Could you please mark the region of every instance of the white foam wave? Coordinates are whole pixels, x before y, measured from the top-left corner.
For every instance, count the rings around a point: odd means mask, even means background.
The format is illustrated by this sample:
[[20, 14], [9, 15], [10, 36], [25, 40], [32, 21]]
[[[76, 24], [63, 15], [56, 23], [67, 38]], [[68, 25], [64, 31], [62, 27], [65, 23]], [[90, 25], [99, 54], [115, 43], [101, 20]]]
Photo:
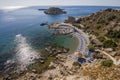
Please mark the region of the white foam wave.
[[24, 37], [20, 34], [18, 34], [17, 36], [16, 34], [16, 39], [15, 40], [17, 43], [16, 52], [17, 50], [16, 57], [17, 61], [19, 65], [18, 67], [20, 70], [24, 70], [28, 65], [34, 63], [34, 60], [39, 58], [39, 54], [34, 50], [32, 48], [27, 42], [26, 38]]

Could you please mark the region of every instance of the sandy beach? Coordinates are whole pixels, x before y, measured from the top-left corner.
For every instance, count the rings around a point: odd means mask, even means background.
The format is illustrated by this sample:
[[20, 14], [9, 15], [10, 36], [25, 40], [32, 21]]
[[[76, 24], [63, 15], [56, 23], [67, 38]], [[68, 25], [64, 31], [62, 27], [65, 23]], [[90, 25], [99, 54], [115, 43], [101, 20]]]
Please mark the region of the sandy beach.
[[[75, 36], [79, 41], [78, 46], [75, 52], [76, 52], [84, 54], [88, 53], [88, 51], [87, 47], [89, 44], [89, 36], [81, 30], [71, 24], [65, 23], [60, 23], [54, 26], [59, 26], [64, 25], [65, 27], [65, 25], [70, 27], [74, 29], [75, 30], [77, 30], [73, 32], [73, 36]], [[84, 25], [79, 24], [82, 26]]]

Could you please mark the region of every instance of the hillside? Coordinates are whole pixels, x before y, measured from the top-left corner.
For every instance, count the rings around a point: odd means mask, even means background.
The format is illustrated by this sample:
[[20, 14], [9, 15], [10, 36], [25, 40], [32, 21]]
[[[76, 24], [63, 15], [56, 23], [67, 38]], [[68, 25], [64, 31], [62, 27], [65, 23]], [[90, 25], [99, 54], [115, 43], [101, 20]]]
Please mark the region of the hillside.
[[[74, 24], [75, 25], [79, 24], [79, 23], [83, 25], [84, 25], [84, 29], [83, 30], [88, 33], [92, 35], [95, 35], [97, 39], [103, 43], [103, 46], [101, 47], [108, 48], [114, 48], [114, 50], [120, 50], [120, 10], [116, 10], [112, 9], [109, 8], [109, 9], [98, 11], [100, 12], [94, 13], [91, 15], [80, 18], [78, 18]], [[81, 30], [81, 27], [80, 26], [76, 26], [79, 27]]]

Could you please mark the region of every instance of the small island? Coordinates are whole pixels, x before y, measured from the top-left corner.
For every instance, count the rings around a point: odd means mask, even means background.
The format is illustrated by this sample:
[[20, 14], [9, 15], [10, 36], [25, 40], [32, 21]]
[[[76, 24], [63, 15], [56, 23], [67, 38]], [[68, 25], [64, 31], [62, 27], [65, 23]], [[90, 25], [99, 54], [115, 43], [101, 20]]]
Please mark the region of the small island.
[[62, 9], [55, 7], [51, 7], [43, 12], [46, 14], [55, 15], [63, 14], [67, 14], [65, 13], [67, 12]]

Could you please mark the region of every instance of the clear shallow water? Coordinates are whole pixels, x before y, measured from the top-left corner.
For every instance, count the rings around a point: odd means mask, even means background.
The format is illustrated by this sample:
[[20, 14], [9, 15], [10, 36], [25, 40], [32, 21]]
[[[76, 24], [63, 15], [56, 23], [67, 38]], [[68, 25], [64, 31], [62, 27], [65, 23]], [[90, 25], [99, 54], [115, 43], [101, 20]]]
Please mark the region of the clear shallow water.
[[49, 7], [41, 6], [37, 6], [35, 7], [31, 7], [15, 10], [14, 11], [0, 10], [0, 67], [1, 70], [3, 65], [8, 59], [11, 59], [15, 54], [15, 52], [14, 51], [16, 47], [15, 38], [16, 35], [20, 34], [25, 37], [28, 43], [28, 44], [33, 45], [30, 47], [34, 47], [37, 51], [38, 50], [45, 47], [48, 43], [57, 43], [58, 45], [62, 45], [71, 49], [71, 50], [74, 49], [77, 44], [77, 43], [74, 42], [77, 41], [73, 38], [71, 38], [68, 36], [56, 37], [52, 35], [51, 30], [46, 27], [48, 26], [40, 26], [40, 23], [48, 21], [49, 24], [55, 22], [63, 22], [68, 16], [79, 17], [88, 15], [96, 12], [102, 9], [110, 8], [114, 8], [118, 9], [119, 8], [120, 10], [120, 7], [114, 7], [96, 6], [75, 6], [59, 7], [65, 9], [66, 12], [67, 10], [67, 14], [57, 15], [47, 15], [43, 13], [43, 11], [36, 10], [41, 8], [42, 9], [47, 8]]

